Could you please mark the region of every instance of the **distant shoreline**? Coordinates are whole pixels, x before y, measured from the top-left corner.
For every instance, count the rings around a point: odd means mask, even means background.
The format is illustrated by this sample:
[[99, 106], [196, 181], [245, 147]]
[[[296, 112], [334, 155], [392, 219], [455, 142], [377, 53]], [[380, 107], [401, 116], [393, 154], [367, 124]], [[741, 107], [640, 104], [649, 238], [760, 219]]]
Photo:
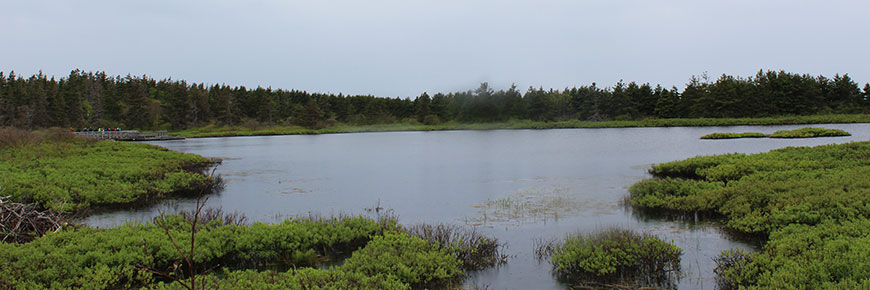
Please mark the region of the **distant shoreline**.
[[212, 125], [171, 132], [172, 135], [191, 138], [249, 136], [292, 135], [306, 135], [375, 132], [427, 131], [472, 130], [525, 129], [563, 129], [586, 128], [620, 128], [643, 127], [695, 127], [728, 126], [796, 125], [848, 123], [870, 123], [870, 114], [837, 114], [831, 115], [791, 116], [754, 118], [693, 118], [649, 119], [633, 121], [585, 121], [573, 120], [548, 122], [524, 120], [515, 120], [502, 122], [482, 123], [466, 123], [452, 122], [435, 125], [427, 125], [416, 123], [403, 123], [360, 125], [349, 125], [341, 124], [319, 129], [296, 126], [283, 126], [279, 125], [251, 127], [239, 126], [220, 126]]

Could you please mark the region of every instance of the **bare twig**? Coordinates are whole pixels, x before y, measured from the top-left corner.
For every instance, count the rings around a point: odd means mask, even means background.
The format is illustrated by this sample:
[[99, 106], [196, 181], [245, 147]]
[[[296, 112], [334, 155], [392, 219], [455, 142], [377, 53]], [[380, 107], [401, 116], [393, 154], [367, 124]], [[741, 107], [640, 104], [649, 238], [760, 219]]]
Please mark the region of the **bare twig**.
[[[196, 249], [195, 245], [197, 229], [199, 222], [200, 215], [208, 200], [208, 197], [203, 198], [205, 191], [211, 187], [216, 166], [208, 176], [207, 180], [198, 193], [196, 204], [191, 221], [190, 243], [190, 247], [187, 253], [179, 245], [171, 234], [169, 225], [166, 221], [165, 215], [161, 212], [160, 217], [163, 219], [162, 222], [154, 221], [161, 227], [173, 246], [179, 254], [186, 265], [190, 279], [188, 284], [181, 278], [171, 275], [166, 272], [159, 271], [145, 267], [140, 267], [141, 270], [167, 278], [178, 283], [185, 288], [191, 290], [196, 290], [197, 286], [196, 279], [197, 272], [195, 266], [195, 253]], [[206, 274], [214, 270], [214, 267], [202, 273]], [[185, 213], [185, 220], [190, 220]], [[173, 267], [173, 272], [177, 270], [177, 267]]]

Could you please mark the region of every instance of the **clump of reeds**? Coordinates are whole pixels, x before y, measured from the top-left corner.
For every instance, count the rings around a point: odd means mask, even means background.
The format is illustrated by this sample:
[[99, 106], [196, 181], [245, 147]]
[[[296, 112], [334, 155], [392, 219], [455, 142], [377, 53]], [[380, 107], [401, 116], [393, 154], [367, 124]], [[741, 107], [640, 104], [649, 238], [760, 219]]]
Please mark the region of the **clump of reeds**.
[[681, 249], [652, 235], [619, 228], [609, 228], [600, 231], [586, 234], [578, 233], [569, 235], [562, 239], [536, 241], [535, 252], [539, 259], [546, 260], [553, 265], [555, 271], [561, 278], [573, 283], [622, 284], [667, 287], [673, 286], [674, 282], [679, 279]]
[[404, 231], [410, 235], [418, 237], [431, 243], [437, 243], [455, 255], [463, 263], [463, 267], [467, 270], [476, 270], [505, 263], [507, 256], [502, 253], [503, 245], [499, 243], [497, 239], [485, 236], [472, 228], [467, 228], [454, 225], [438, 224], [434, 225], [428, 224], [421, 224], [403, 228]]

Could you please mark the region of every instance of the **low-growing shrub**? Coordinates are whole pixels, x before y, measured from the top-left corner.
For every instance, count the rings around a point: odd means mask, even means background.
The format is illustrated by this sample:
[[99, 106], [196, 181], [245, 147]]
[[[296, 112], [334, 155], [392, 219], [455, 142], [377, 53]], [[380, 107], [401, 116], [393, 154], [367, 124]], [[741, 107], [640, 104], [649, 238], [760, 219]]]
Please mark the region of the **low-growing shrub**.
[[[50, 234], [26, 244], [14, 244], [0, 243], [0, 276], [8, 278], [5, 283], [12, 288], [31, 288], [35, 287], [60, 288], [117, 289], [149, 284], [160, 279], [144, 269], [152, 269], [173, 274], [182, 264], [182, 259], [162, 228], [153, 224], [139, 224], [129, 223], [118, 227], [104, 230], [85, 227]], [[305, 219], [289, 220], [280, 224], [270, 225], [256, 223], [250, 226], [216, 225], [227, 222], [217, 220], [196, 233], [196, 251], [193, 258], [199, 269], [207, 269], [220, 264], [235, 268], [258, 268], [275, 265], [313, 266], [311, 259], [312, 252], [322, 256], [332, 249], [350, 249], [361, 246], [373, 236], [383, 231], [377, 222], [369, 219], [348, 217], [331, 223], [310, 221]], [[161, 225], [177, 240], [190, 242], [190, 223], [181, 215], [166, 216]]]
[[870, 262], [867, 258], [870, 253], [870, 219], [861, 219], [852, 221], [839, 222], [829, 221], [816, 226], [794, 224], [775, 231], [770, 235], [770, 239], [761, 252], [755, 253], [745, 253], [737, 251], [727, 251], [718, 257], [716, 271], [719, 281], [725, 289], [862, 289], [864, 288], [837, 288], [843, 285], [856, 285], [870, 281]]
[[549, 256], [549, 261], [559, 275], [572, 281], [612, 281], [624, 283], [647, 285], [658, 285], [669, 284], [679, 276], [681, 249], [652, 235], [637, 233], [628, 229], [611, 228], [590, 234], [572, 234], [561, 240], [540, 244], [535, 252], [540, 255]]
[[[197, 289], [242, 290], [263, 289], [267, 290], [271, 289], [306, 290], [324, 290], [328, 289], [341, 290], [370, 290], [393, 289], [398, 290], [411, 289], [408, 285], [401, 282], [393, 276], [383, 275], [370, 276], [354, 272], [305, 268], [286, 272], [264, 271], [260, 272], [251, 270], [225, 272], [220, 275], [210, 275], [201, 277], [201, 282], [197, 283]], [[161, 283], [150, 288], [158, 290], [185, 289], [180, 283], [175, 282], [166, 284]]]
[[[853, 143], [807, 147], [785, 148], [761, 154], [700, 157], [657, 165], [650, 170], [657, 178], [640, 182], [631, 187], [630, 203], [643, 207], [683, 211], [706, 211], [723, 216], [727, 227], [738, 231], [768, 238], [761, 252], [725, 251], [716, 260], [717, 281], [722, 289], [858, 289], [870, 285], [870, 220], [870, 153], [870, 141]], [[717, 183], [722, 186], [706, 188], [700, 185]], [[675, 175], [686, 179], [673, 179]], [[694, 176], [685, 173], [693, 170]]]
[[76, 137], [69, 133], [56, 130], [32, 133], [9, 129], [0, 130], [0, 137], [12, 138], [0, 142], [0, 184], [14, 202], [36, 203], [40, 207], [57, 211], [79, 211], [94, 206], [126, 205], [175, 193], [197, 193], [211, 179], [202, 172], [213, 162], [205, 158], [191, 154], [173, 152], [161, 147], [139, 143], [100, 141]]
[[403, 233], [387, 233], [382, 236], [377, 236], [363, 248], [355, 252], [338, 269], [342, 271], [355, 272], [370, 276], [383, 275], [396, 277], [399, 281], [409, 284], [415, 289], [419, 289], [445, 286], [461, 278], [465, 274], [461, 269], [462, 262], [446, 249], [437, 243], [430, 243], [422, 239]]

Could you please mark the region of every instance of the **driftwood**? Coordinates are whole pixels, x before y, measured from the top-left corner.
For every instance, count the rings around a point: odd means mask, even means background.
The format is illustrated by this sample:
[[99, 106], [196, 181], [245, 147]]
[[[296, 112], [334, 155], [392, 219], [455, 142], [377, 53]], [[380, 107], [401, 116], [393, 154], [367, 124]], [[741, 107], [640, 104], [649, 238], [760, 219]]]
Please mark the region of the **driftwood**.
[[0, 238], [2, 238], [2, 242], [26, 243], [47, 233], [60, 231], [65, 224], [60, 214], [49, 210], [41, 211], [33, 204], [19, 203], [9, 201], [9, 196], [4, 197], [0, 197]]

